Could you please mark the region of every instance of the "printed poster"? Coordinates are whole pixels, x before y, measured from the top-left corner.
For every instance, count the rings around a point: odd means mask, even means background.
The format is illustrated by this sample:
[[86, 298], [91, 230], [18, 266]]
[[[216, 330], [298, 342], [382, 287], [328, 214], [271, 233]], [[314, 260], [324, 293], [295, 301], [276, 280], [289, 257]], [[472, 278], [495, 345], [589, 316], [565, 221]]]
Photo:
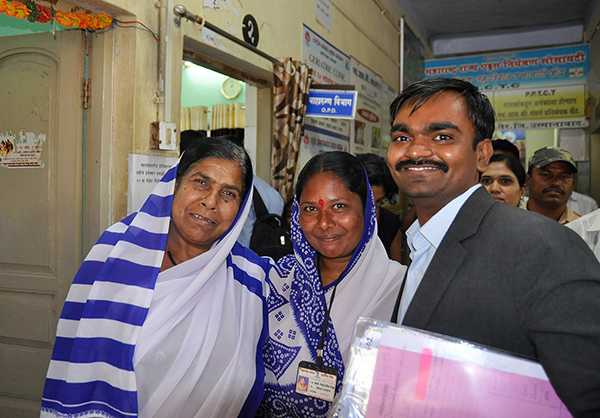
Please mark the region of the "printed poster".
[[454, 58], [426, 60], [425, 73], [427, 77], [448, 77], [464, 79], [479, 87], [490, 99], [496, 112], [498, 127], [502, 129], [580, 128], [587, 127], [588, 123], [585, 116], [586, 84], [590, 66], [589, 46], [584, 44], [492, 54], [472, 55]]
[[0, 133], [0, 167], [13, 168], [43, 168], [44, 164], [42, 157], [43, 148], [46, 141], [46, 134], [26, 131], [21, 131], [17, 134], [10, 131]]
[[[304, 24], [302, 40], [302, 59], [313, 71], [313, 84], [331, 84], [348, 85], [352, 84], [351, 77], [351, 61], [349, 56], [344, 53]], [[333, 151], [341, 146], [348, 152], [352, 121], [340, 119], [316, 118], [305, 118], [304, 123], [305, 134], [300, 147], [299, 157], [297, 167], [297, 173], [301, 170], [305, 162], [320, 152]]]
[[331, 131], [324, 130], [320, 128], [308, 125], [304, 130], [304, 134], [300, 148], [298, 159], [297, 172], [314, 156], [322, 152], [335, 151], [341, 151], [350, 152], [348, 138]]
[[353, 58], [352, 61], [352, 82], [358, 92], [357, 108], [354, 122], [351, 146], [351, 151], [353, 154], [371, 152], [371, 148], [380, 149], [385, 147], [382, 136], [382, 124], [384, 109], [384, 88], [385, 86], [381, 77]]
[[582, 84], [586, 82], [590, 67], [589, 46], [585, 44], [579, 45], [491, 54], [471, 55], [453, 58], [433, 59], [425, 61], [425, 75], [429, 78], [439, 77], [458, 78], [466, 80], [484, 90], [507, 89], [513, 89], [541, 85], [572, 84]]
[[332, 26], [332, 13], [331, 0], [315, 0], [315, 17], [318, 23], [320, 23], [327, 31], [331, 32]]

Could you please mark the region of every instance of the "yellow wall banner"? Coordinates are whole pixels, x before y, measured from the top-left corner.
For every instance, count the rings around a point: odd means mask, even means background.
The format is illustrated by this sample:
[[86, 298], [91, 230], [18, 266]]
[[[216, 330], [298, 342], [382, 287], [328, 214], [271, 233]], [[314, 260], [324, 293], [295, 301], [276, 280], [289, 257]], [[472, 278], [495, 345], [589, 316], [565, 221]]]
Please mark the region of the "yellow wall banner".
[[534, 88], [497, 90], [492, 93], [486, 92], [494, 107], [497, 121], [534, 121], [560, 119], [576, 119], [585, 117], [585, 85], [567, 85], [565, 86], [547, 86]]

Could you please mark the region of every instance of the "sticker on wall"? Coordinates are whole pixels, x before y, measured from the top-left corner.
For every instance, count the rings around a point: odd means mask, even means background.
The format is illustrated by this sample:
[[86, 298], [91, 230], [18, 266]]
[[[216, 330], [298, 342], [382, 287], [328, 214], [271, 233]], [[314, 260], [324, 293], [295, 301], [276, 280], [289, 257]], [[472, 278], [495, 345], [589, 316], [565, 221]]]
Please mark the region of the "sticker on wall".
[[242, 23], [242, 32], [244, 40], [248, 43], [255, 47], [259, 46], [258, 45], [259, 39], [259, 29], [258, 24], [256, 20], [252, 15], [248, 14], [249, 15], [244, 16]]
[[42, 160], [42, 154], [43, 146], [46, 141], [46, 134], [32, 132], [20, 131], [18, 135], [10, 131], [5, 132], [0, 132], [0, 167], [13, 168], [44, 168], [44, 163]]
[[315, 18], [327, 31], [331, 32], [332, 28], [332, 21], [331, 0], [316, 0], [315, 5]]

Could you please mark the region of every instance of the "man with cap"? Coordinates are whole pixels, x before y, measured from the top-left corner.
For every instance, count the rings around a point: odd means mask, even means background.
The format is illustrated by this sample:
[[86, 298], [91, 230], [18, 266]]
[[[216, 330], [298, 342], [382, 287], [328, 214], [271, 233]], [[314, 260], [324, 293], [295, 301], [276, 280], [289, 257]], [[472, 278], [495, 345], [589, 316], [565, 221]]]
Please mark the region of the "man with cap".
[[530, 211], [536, 212], [564, 224], [573, 221], [581, 216], [572, 210], [567, 205], [575, 184], [575, 175], [577, 167], [572, 155], [567, 151], [559, 148], [551, 147], [545, 147], [536, 151], [529, 162], [528, 177], [527, 181], [529, 196], [526, 207]]

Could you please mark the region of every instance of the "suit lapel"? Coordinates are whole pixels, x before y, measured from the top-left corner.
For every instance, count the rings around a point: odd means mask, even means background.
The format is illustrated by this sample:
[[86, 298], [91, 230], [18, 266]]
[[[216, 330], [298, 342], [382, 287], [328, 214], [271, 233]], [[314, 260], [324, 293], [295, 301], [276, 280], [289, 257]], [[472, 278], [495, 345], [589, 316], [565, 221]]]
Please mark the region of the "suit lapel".
[[439, 246], [408, 308], [402, 324], [425, 329], [431, 317], [457, 272], [467, 256], [467, 252], [462, 244], [464, 240], [477, 232], [483, 218], [494, 202], [482, 186], [470, 196], [458, 213]]

